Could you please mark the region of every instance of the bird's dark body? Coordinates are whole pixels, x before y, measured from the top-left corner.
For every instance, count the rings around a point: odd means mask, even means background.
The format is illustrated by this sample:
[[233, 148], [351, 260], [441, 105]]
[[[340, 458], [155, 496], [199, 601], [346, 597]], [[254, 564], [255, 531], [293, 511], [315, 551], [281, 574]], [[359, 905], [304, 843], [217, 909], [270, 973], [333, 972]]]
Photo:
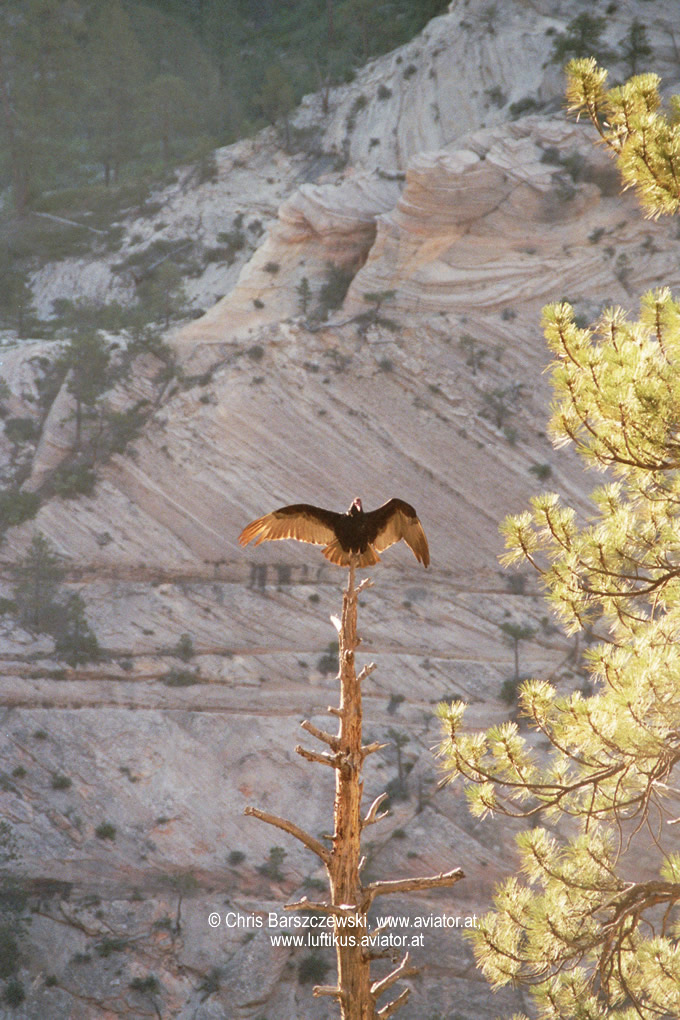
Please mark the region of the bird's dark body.
[[364, 512], [360, 499], [355, 499], [347, 512], [343, 514], [307, 504], [295, 504], [282, 507], [248, 525], [241, 534], [239, 541], [244, 545], [256, 538], [256, 545], [263, 541], [289, 538], [325, 546], [324, 555], [333, 563], [344, 567], [355, 561], [361, 567], [379, 562], [379, 552], [402, 539], [409, 545], [417, 559], [425, 565], [429, 566], [429, 552], [426, 538], [414, 508], [402, 500], [393, 498], [374, 511]]
[[290, 506], [282, 508], [280, 512], [292, 514], [315, 512], [317, 517], [329, 526], [333, 531], [342, 550], [350, 554], [360, 554], [365, 553], [370, 543], [376, 539], [379, 523], [373, 516], [377, 511], [367, 513], [359, 510], [354, 505], [345, 513], [339, 513], [320, 509], [307, 504], [295, 504]]

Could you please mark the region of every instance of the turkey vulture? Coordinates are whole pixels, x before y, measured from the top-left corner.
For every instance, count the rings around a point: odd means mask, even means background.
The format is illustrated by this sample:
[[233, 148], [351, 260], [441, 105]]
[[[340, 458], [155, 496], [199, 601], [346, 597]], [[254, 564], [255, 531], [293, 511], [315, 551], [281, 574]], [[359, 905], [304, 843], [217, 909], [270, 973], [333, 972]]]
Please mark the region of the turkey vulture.
[[400, 499], [391, 499], [376, 510], [365, 512], [362, 507], [361, 500], [356, 498], [345, 514], [331, 511], [307, 504], [296, 504], [282, 507], [246, 525], [239, 538], [240, 545], [245, 545], [256, 538], [256, 545], [268, 540], [291, 539], [324, 546], [323, 555], [331, 562], [340, 566], [349, 566], [354, 558], [355, 565], [364, 567], [379, 562], [379, 553], [403, 539], [413, 552], [417, 560], [427, 567], [430, 563], [428, 544], [420, 522], [413, 507]]

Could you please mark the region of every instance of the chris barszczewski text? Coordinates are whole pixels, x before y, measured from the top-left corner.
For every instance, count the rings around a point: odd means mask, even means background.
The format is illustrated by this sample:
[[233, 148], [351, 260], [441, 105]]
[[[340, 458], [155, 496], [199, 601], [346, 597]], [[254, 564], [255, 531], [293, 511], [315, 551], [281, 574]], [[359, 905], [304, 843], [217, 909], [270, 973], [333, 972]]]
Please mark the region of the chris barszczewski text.
[[[474, 929], [478, 927], [478, 915], [387, 915], [376, 917], [372, 922], [369, 930], [366, 918], [359, 914], [336, 916], [329, 914], [283, 914], [275, 912], [251, 914], [243, 914], [229, 910], [224, 915], [214, 912], [209, 915], [208, 921], [211, 927], [261, 929], [268, 929], [271, 943], [276, 946], [294, 946], [321, 947], [341, 944], [371, 948], [416, 947], [424, 945], [424, 936], [427, 930], [444, 929]], [[398, 933], [391, 929], [402, 929]]]

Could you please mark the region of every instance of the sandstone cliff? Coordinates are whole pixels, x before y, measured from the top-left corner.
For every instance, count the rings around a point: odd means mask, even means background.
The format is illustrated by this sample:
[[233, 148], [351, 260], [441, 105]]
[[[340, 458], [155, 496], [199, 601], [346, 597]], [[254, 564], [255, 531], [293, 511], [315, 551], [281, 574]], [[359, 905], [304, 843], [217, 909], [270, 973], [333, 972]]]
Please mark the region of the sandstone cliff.
[[[196, 309], [208, 309], [167, 336], [188, 381], [167, 388], [132, 448], [103, 465], [91, 496], [45, 501], [35, 520], [10, 530], [1, 549], [4, 596], [11, 594], [10, 569], [38, 528], [66, 560], [69, 589], [84, 594], [90, 622], [108, 656], [99, 664], [64, 669], [47, 637], [36, 639], [4, 616], [0, 809], [19, 839], [19, 868], [37, 903], [22, 962], [26, 1017], [326, 1017], [298, 968], [311, 952], [272, 947], [266, 929], [209, 928], [209, 911], [267, 914], [319, 882], [313, 858], [242, 813], [248, 803], [296, 818], [312, 833], [328, 830], [333, 780], [293, 754], [304, 717], [322, 724], [336, 687], [326, 659], [343, 576], [313, 549], [284, 543], [241, 551], [235, 539], [245, 522], [282, 503], [306, 500], [343, 510], [357, 494], [369, 508], [396, 494], [416, 504], [431, 544], [432, 567], [426, 574], [403, 547], [389, 550], [360, 606], [365, 655], [379, 664], [366, 688], [367, 731], [376, 739], [395, 729], [406, 736], [407, 797], [393, 796], [390, 818], [372, 833], [368, 867], [377, 876], [423, 873], [462, 865], [469, 877], [448, 894], [422, 899], [416, 913], [469, 915], [483, 912], [512, 855], [512, 834], [505, 826], [471, 820], [460, 789], [438, 789], [433, 708], [440, 699], [463, 696], [480, 726], [509, 716], [499, 690], [512, 671], [512, 653], [499, 626], [509, 620], [532, 624], [536, 637], [521, 647], [522, 672], [555, 678], [565, 688], [582, 684], [570, 641], [554, 628], [533, 580], [513, 581], [498, 569], [499, 522], [549, 485], [587, 513], [588, 481], [571, 455], [553, 450], [544, 433], [550, 398], [540, 306], [563, 296], [588, 318], [611, 302], [636, 310], [638, 294], [661, 282], [680, 288], [680, 243], [674, 223], [644, 221], [585, 126], [572, 124], [562, 112], [560, 71], [549, 59], [553, 38], [581, 7], [573, 1], [479, 5], [458, 1], [410, 44], [361, 70], [352, 84], [332, 91], [326, 116], [319, 96], [306, 97], [294, 119], [306, 149], [285, 154], [272, 130], [217, 153], [218, 177], [199, 184], [188, 171], [157, 197], [160, 211], [142, 222], [126, 222], [125, 254], [162, 238], [189, 238], [205, 253], [237, 219], [244, 241], [228, 263], [208, 260], [185, 285]], [[488, 1017], [524, 1007], [521, 992], [491, 996], [457, 931], [446, 931], [413, 952], [423, 969], [403, 1018]], [[114, 258], [87, 265], [72, 259], [44, 270], [34, 281], [37, 303], [47, 315], [54, 297], [130, 298], [134, 284], [113, 269]], [[40, 359], [53, 359], [55, 344], [37, 340], [3, 348], [1, 372], [11, 388], [11, 415], [34, 415]], [[678, 68], [668, 28], [674, 4], [627, 1], [612, 16], [606, 42], [615, 49], [636, 15], [651, 19], [655, 69], [672, 80]], [[71, 448], [70, 398], [64, 387], [52, 403], [24, 488], [38, 489]], [[398, 778], [395, 747], [373, 759], [366, 778], [369, 799]], [[143, 357], [123, 399], [152, 397], [157, 364]], [[195, 654], [187, 666], [173, 650], [181, 633], [190, 635]], [[170, 669], [198, 671], [191, 686], [167, 684]], [[282, 866], [272, 864], [271, 847], [286, 844]], [[116, 839], [102, 837], [102, 822], [115, 827]], [[347, 294], [328, 296], [332, 279]]]

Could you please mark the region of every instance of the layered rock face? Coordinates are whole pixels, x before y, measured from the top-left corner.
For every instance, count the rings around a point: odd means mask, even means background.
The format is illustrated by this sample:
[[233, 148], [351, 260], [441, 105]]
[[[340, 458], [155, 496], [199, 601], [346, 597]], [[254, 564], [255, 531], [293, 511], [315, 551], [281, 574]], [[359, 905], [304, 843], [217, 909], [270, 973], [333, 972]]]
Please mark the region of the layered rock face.
[[[236, 538], [247, 521], [286, 502], [310, 501], [343, 511], [357, 494], [370, 509], [394, 495], [415, 503], [430, 542], [432, 566], [426, 573], [403, 546], [387, 551], [359, 608], [364, 655], [379, 664], [365, 690], [366, 733], [389, 744], [366, 769], [366, 802], [390, 786], [391, 816], [371, 833], [367, 869], [378, 878], [465, 868], [467, 879], [445, 895], [389, 904], [385, 913], [470, 916], [488, 910], [493, 887], [513, 859], [513, 829], [470, 818], [460, 788], [438, 788], [434, 707], [441, 699], [468, 699], [472, 724], [485, 726], [512, 714], [499, 695], [514, 666], [500, 624], [526, 622], [536, 634], [521, 647], [521, 673], [552, 678], [566, 691], [583, 683], [571, 641], [554, 628], [533, 579], [510, 579], [498, 567], [499, 523], [541, 489], [554, 488], [586, 515], [591, 481], [567, 451], [554, 452], [544, 432], [550, 400], [540, 306], [565, 297], [589, 321], [612, 302], [636, 312], [639, 293], [661, 283], [680, 289], [680, 245], [674, 223], [644, 221], [587, 127], [569, 122], [562, 112], [560, 71], [549, 60], [553, 38], [581, 8], [565, 3], [454, 4], [406, 48], [373, 62], [331, 97], [331, 113], [322, 119], [320, 96], [306, 97], [294, 123], [317, 131], [319, 151], [284, 154], [271, 132], [218, 153], [219, 177], [212, 183], [178, 185], [161, 195], [162, 213], [141, 227], [152, 238], [162, 215], [167, 236], [200, 235], [207, 245], [239, 215], [249, 240], [229, 267], [212, 263], [188, 285], [197, 304], [210, 310], [168, 335], [184, 374], [167, 390], [131, 449], [103, 464], [92, 496], [45, 501], [35, 520], [8, 531], [3, 547], [3, 595], [11, 596], [11, 567], [39, 529], [66, 560], [68, 589], [81, 593], [107, 659], [71, 670], [55, 659], [52, 641], [28, 634], [3, 615], [2, 811], [19, 839], [19, 870], [38, 905], [20, 964], [28, 1017], [168, 1016], [326, 1018], [328, 1004], [312, 998], [303, 963], [319, 974], [333, 958], [318, 949], [274, 946], [267, 928], [227, 927], [224, 915], [268, 917], [322, 881], [314, 860], [285, 837], [242, 815], [248, 803], [293, 818], [314, 834], [331, 825], [332, 778], [293, 754], [303, 717], [327, 728], [326, 706], [335, 702], [329, 615], [338, 612], [344, 575], [313, 548], [282, 542], [242, 551]], [[429, 933], [412, 954], [422, 968], [402, 1017], [488, 1017], [526, 1007], [519, 991], [492, 997], [457, 929]], [[37, 491], [73, 446], [70, 396], [64, 387], [51, 406], [24, 488]], [[34, 414], [38, 358], [54, 356], [53, 345], [35, 342], [2, 351], [13, 417]], [[669, 70], [671, 3], [620, 3], [607, 31], [609, 46], [618, 46], [634, 15], [647, 18], [659, 73]], [[110, 265], [83, 274], [73, 262], [34, 282], [46, 308], [54, 295], [93, 296]], [[132, 396], [151, 397], [156, 366], [151, 357], [137, 361]], [[181, 634], [191, 637], [193, 656], [185, 663], [177, 646]], [[395, 733], [404, 739], [405, 776], [399, 772]], [[529, 96], [528, 116], [509, 112]], [[223, 916], [219, 929], [208, 925], [211, 910]]]

